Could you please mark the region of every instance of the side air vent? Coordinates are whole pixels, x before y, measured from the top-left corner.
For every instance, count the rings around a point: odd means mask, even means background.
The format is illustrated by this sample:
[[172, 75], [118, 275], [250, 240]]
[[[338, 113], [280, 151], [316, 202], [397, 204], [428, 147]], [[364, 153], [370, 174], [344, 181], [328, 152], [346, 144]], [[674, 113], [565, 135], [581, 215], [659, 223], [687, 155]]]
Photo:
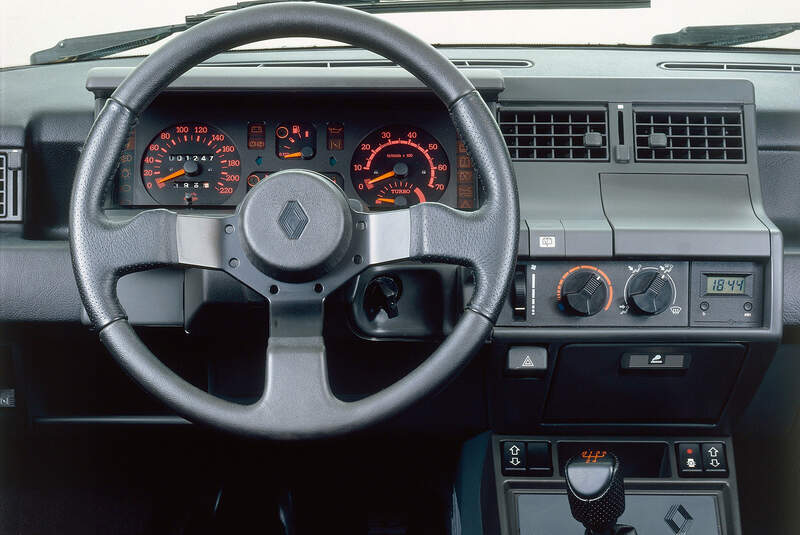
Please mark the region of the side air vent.
[[[354, 67], [394, 67], [398, 65], [391, 61], [383, 59], [375, 59], [373, 60], [349, 60], [321, 61], [317, 60], [299, 61], [276, 61], [254, 62], [216, 62], [202, 63], [202, 67], [284, 67], [325, 68]], [[533, 62], [525, 60], [467, 59], [455, 59], [451, 62], [458, 67], [473, 68], [528, 68], [533, 66]]]
[[793, 64], [753, 63], [734, 63], [712, 62], [662, 62], [657, 65], [661, 68], [667, 70], [702, 71], [706, 70], [721, 71], [742, 71], [765, 72], [793, 72], [800, 73], [800, 65]]
[[546, 108], [501, 108], [499, 112], [499, 124], [508, 147], [511, 158], [516, 161], [608, 161], [608, 139], [607, 110], [603, 108], [560, 109]]
[[742, 110], [720, 111], [669, 111], [636, 109], [635, 114], [636, 160], [650, 162], [681, 161], [704, 162], [745, 162]]
[[0, 222], [17, 221], [22, 221], [22, 181], [21, 158], [21, 150], [17, 149], [10, 150], [6, 149], [0, 149]]

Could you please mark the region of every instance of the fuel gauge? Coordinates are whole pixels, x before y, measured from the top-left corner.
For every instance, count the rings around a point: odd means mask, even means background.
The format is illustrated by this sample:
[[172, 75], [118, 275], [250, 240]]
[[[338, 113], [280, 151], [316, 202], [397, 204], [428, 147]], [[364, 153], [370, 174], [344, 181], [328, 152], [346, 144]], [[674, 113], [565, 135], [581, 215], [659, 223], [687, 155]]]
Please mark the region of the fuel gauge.
[[302, 159], [307, 160], [313, 158], [316, 152], [316, 129], [311, 123], [292, 123], [290, 124], [282, 124], [277, 127], [275, 131], [276, 141], [276, 153], [279, 158], [284, 159]]

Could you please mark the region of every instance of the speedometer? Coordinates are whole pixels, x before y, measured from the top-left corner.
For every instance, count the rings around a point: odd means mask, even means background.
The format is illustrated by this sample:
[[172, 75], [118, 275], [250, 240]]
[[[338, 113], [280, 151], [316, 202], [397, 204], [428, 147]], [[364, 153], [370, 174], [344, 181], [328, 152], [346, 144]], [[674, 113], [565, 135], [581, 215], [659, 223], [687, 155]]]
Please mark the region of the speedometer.
[[241, 161], [237, 150], [231, 139], [219, 129], [200, 123], [182, 123], [160, 131], [150, 142], [143, 156], [141, 168], [142, 180], [149, 193], [160, 205], [213, 205], [222, 204], [231, 197], [239, 185], [241, 173]]
[[351, 177], [354, 187], [364, 201], [371, 207], [384, 208], [395, 208], [404, 207], [428, 201], [437, 201], [442, 197], [449, 181], [449, 163], [445, 150], [437, 139], [422, 129], [407, 125], [393, 125], [377, 129], [364, 138], [357, 147], [351, 162]]

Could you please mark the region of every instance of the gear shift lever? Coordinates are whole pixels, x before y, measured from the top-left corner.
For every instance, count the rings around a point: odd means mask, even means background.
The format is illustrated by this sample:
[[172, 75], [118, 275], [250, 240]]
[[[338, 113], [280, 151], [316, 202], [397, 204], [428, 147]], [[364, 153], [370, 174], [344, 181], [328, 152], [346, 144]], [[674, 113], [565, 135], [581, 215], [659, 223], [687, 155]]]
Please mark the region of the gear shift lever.
[[624, 484], [619, 461], [613, 453], [602, 450], [587, 450], [569, 460], [565, 467], [569, 503], [573, 517], [586, 528], [586, 535], [636, 535], [636, 531], [633, 527], [616, 524], [617, 520], [625, 511], [625, 499]]

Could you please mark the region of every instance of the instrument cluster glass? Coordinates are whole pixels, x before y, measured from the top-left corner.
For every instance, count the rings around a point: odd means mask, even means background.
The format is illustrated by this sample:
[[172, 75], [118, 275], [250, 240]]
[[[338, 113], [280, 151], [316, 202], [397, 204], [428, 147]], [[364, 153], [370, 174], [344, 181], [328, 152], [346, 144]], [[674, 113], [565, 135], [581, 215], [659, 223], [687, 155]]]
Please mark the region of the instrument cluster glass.
[[363, 97], [344, 105], [340, 98], [321, 99], [303, 95], [292, 97], [292, 113], [283, 113], [289, 106], [284, 102], [264, 101], [256, 96], [207, 95], [163, 94], [153, 103], [134, 130], [120, 160], [112, 206], [133, 207], [158, 205], [188, 208], [231, 208], [239, 204], [250, 189], [276, 172], [294, 168], [314, 171], [327, 177], [342, 188], [348, 198], [359, 200], [367, 210], [401, 209], [423, 202], [440, 202], [465, 211], [477, 208], [477, 180], [471, 163], [446, 113], [434, 99], [409, 96], [403, 107], [388, 106], [385, 97]]

